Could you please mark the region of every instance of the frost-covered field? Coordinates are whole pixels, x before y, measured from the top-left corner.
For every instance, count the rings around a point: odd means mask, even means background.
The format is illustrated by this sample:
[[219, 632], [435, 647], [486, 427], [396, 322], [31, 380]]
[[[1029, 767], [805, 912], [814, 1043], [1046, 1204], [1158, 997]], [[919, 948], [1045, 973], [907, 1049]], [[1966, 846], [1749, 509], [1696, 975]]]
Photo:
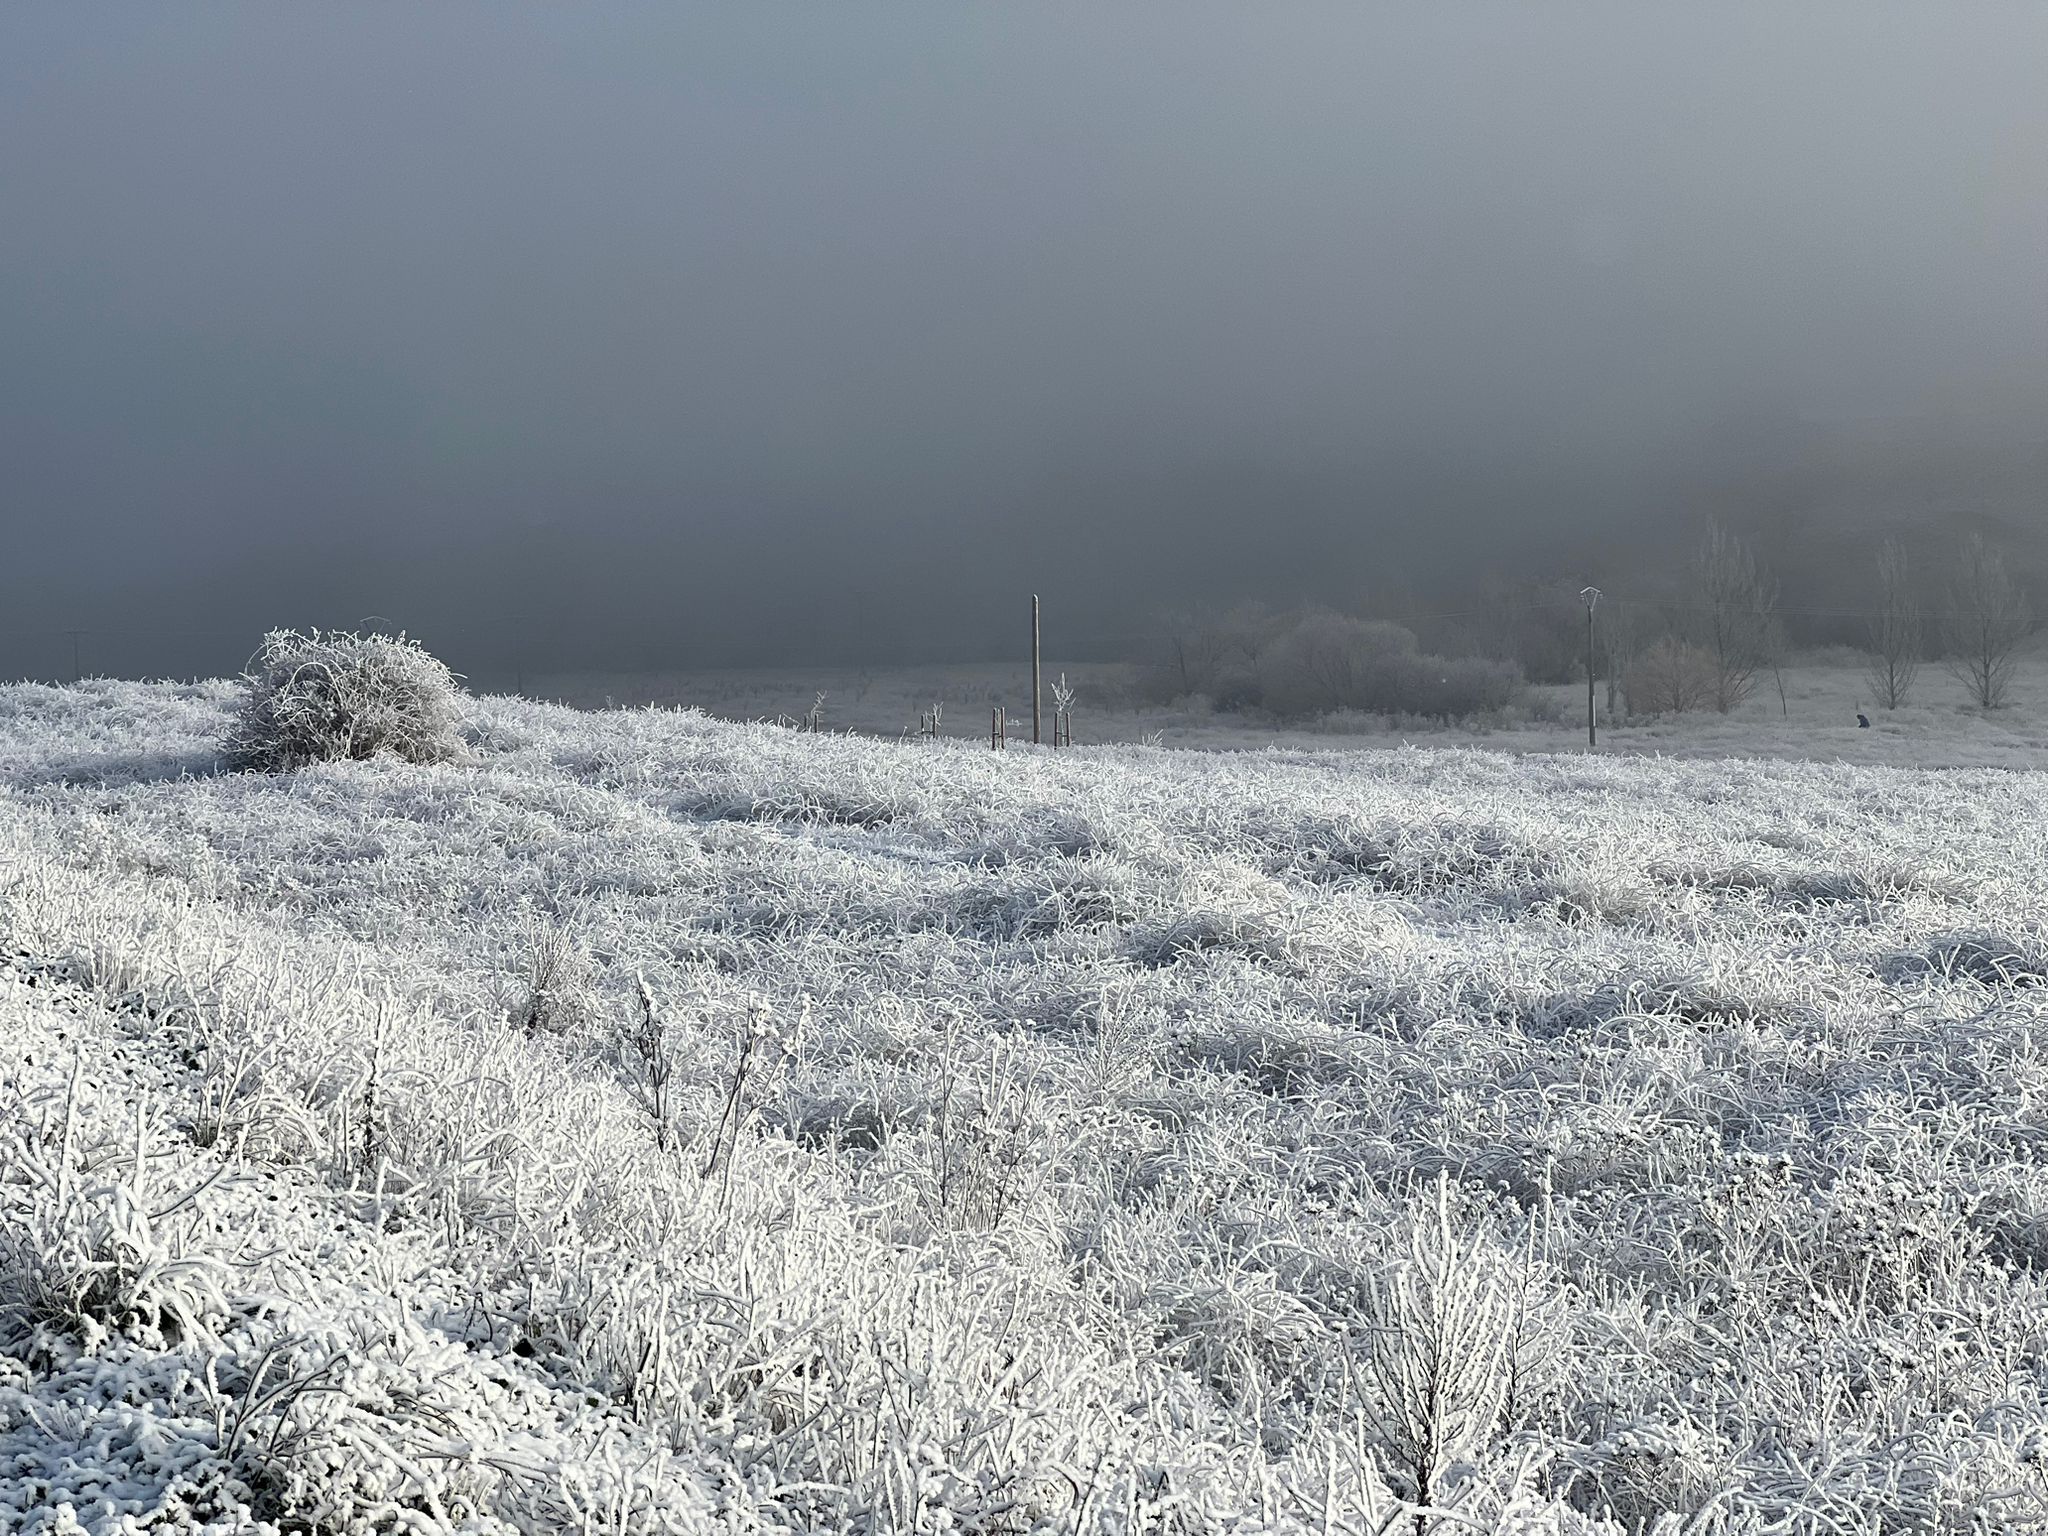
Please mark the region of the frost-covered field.
[[2028, 1529], [2048, 1499], [2048, 775], [1421, 751], [1221, 755], [1110, 747], [1059, 755], [810, 736], [688, 715], [477, 701], [462, 764], [339, 764], [272, 779], [213, 771], [231, 686], [0, 688], [0, 1527], [10, 1530], [1180, 1532]]

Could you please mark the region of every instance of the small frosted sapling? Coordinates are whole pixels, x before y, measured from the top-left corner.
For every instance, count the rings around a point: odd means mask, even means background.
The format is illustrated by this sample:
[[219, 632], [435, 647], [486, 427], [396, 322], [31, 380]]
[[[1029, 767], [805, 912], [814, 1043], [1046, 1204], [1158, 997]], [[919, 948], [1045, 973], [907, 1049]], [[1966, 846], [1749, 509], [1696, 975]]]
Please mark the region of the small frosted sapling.
[[[780, 1049], [781, 1043], [769, 1006], [758, 998], [749, 1004], [747, 1019], [737, 1039], [731, 1076], [702, 1176], [707, 1180], [722, 1168], [724, 1175], [724, 1200], [729, 1200], [732, 1166], [739, 1134], [747, 1114], [747, 1095], [750, 1079], [760, 1072], [763, 1057]], [[810, 1006], [805, 1002], [805, 1017]]]
[[623, 1031], [622, 1043], [638, 1074], [632, 1085], [636, 1099], [652, 1121], [658, 1151], [665, 1153], [669, 1150], [672, 1122], [671, 1086], [674, 1064], [665, 1022], [657, 1008], [652, 990], [642, 973], [635, 973], [641, 1015]]
[[1066, 675], [1063, 671], [1051, 687], [1054, 700], [1054, 747], [1072, 746], [1072, 711], [1075, 698], [1075, 688], [1068, 683]]
[[1371, 1287], [1372, 1334], [1364, 1363], [1363, 1407], [1394, 1462], [1412, 1483], [1416, 1500], [1432, 1504], [1451, 1465], [1489, 1450], [1505, 1415], [1512, 1385], [1529, 1372], [1529, 1348], [1507, 1258], [1482, 1239], [1462, 1235], [1452, 1208], [1449, 1181], [1442, 1176], [1409, 1213], [1409, 1255], [1377, 1279]]

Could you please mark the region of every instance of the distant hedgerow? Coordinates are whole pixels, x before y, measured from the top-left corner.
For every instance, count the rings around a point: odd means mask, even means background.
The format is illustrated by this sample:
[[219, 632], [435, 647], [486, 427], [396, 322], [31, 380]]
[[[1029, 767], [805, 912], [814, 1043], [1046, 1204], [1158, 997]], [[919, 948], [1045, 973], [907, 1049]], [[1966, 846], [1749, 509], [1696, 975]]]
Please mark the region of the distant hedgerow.
[[259, 771], [290, 771], [314, 762], [367, 759], [386, 754], [417, 763], [446, 761], [461, 755], [462, 745], [458, 730], [461, 690], [457, 679], [445, 665], [407, 637], [314, 630], [304, 632], [271, 630], [245, 672], [248, 693], [226, 740], [226, 757], [231, 767]]
[[1202, 696], [1222, 710], [1259, 710], [1281, 719], [1313, 719], [1348, 711], [1450, 720], [1483, 715], [1509, 707], [1523, 692], [1519, 667], [1507, 662], [1476, 656], [1449, 657], [1423, 651], [1414, 632], [1395, 624], [1313, 609], [1277, 615], [1245, 608], [1218, 620], [1190, 624], [1153, 678], [1154, 695], [1164, 701]]

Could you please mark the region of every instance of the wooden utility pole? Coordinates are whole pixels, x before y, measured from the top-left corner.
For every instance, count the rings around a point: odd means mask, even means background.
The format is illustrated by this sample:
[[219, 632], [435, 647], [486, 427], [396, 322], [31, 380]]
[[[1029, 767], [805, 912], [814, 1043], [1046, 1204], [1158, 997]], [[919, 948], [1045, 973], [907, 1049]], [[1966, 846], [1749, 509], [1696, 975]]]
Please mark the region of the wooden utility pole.
[[1032, 656], [1033, 706], [1032, 710], [1034, 746], [1041, 743], [1041, 664], [1040, 641], [1040, 600], [1036, 593], [1032, 598], [1032, 632], [1031, 636]]
[[1580, 594], [1586, 605], [1587, 728], [1589, 748], [1597, 748], [1597, 735], [1595, 693], [1595, 609], [1601, 594], [1597, 588], [1588, 585]]

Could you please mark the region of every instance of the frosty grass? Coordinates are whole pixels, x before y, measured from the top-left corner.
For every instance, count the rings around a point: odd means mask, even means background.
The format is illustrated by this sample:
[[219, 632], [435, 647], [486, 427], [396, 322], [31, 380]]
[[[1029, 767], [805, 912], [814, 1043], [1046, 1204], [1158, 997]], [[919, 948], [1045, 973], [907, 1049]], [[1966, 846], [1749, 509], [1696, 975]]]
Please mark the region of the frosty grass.
[[25, 1532], [1402, 1531], [1442, 1532], [2024, 1530], [2048, 1512], [2048, 775], [1447, 752], [1199, 754], [1123, 747], [1053, 754], [812, 736], [667, 711], [588, 713], [497, 698], [473, 701], [460, 763], [345, 762], [272, 777], [218, 771], [231, 684], [0, 688], [0, 1529]]

